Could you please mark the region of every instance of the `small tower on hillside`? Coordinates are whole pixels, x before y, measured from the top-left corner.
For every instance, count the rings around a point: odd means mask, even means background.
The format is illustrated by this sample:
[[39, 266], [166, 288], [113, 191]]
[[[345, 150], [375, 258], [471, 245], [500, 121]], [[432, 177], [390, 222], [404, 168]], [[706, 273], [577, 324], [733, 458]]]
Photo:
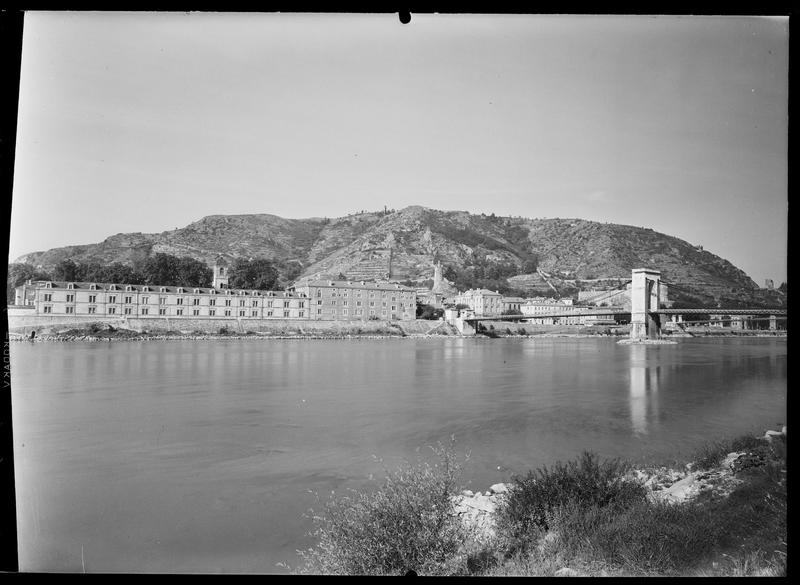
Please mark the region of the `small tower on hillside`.
[[213, 267], [213, 287], [223, 289], [228, 288], [229, 274], [229, 267], [227, 261], [220, 255], [215, 260]]
[[434, 266], [434, 275], [432, 289], [434, 291], [439, 292], [442, 286], [442, 276], [441, 263], [439, 260]]

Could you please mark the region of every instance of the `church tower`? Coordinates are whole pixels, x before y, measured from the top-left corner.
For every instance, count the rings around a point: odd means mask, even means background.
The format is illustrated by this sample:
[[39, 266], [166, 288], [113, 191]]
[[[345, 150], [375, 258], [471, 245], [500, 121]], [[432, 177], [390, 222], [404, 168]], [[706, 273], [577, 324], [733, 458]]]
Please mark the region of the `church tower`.
[[228, 288], [229, 272], [228, 264], [222, 256], [218, 256], [213, 266], [213, 287], [221, 289]]

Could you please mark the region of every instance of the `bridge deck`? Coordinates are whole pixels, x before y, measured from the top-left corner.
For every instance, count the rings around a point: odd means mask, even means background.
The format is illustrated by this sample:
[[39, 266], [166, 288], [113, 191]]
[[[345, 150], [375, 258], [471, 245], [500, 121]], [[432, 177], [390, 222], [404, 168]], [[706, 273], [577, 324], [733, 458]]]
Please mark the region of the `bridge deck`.
[[661, 309], [650, 311], [653, 313], [670, 315], [671, 314], [681, 314], [681, 315], [702, 313], [707, 314], [742, 315], [767, 315], [786, 316], [788, 310], [784, 309], [734, 309], [712, 308], [697, 308], [695, 309]]
[[[588, 311], [578, 312], [566, 312], [532, 315], [511, 315], [476, 317], [472, 317], [464, 320], [471, 323], [482, 321], [516, 321], [536, 319], [546, 319], [575, 317], [628, 315], [631, 311], [619, 310], [607, 310], [593, 309]], [[650, 311], [651, 314], [672, 315], [707, 314], [714, 315], [764, 315], [780, 317], [787, 317], [787, 309], [732, 309], [710, 308], [690, 308], [688, 309], [659, 309]]]

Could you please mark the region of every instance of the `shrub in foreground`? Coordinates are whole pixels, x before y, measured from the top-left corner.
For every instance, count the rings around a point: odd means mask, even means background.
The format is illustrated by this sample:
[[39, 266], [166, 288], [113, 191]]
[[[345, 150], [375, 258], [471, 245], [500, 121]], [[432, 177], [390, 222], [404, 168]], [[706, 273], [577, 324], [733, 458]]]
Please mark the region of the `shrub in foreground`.
[[557, 535], [553, 546], [564, 560], [580, 559], [582, 563], [601, 563], [609, 570], [631, 575], [665, 575], [674, 574], [701, 561], [712, 551], [715, 543], [714, 526], [706, 509], [690, 504], [676, 505], [644, 499], [624, 508], [593, 506], [587, 508], [578, 506], [573, 503], [555, 509], [548, 517], [552, 531]]
[[552, 468], [542, 467], [522, 477], [513, 477], [508, 495], [497, 511], [498, 530], [508, 539], [509, 552], [525, 548], [550, 528], [548, 518], [557, 508], [570, 505], [579, 509], [601, 508], [609, 506], [619, 509], [645, 499], [647, 491], [642, 484], [625, 477], [630, 465], [617, 459], [601, 461], [594, 453], [584, 452], [578, 460], [565, 463], [559, 462]]
[[701, 470], [711, 469], [719, 465], [730, 452], [744, 452], [754, 454], [766, 460], [784, 459], [786, 454], [779, 451], [783, 441], [779, 441], [772, 445], [764, 438], [747, 435], [743, 435], [734, 439], [714, 442], [703, 446], [694, 456], [695, 468]]
[[452, 496], [456, 494], [461, 467], [456, 463], [452, 443], [448, 448], [441, 445], [434, 449], [439, 461], [434, 464], [420, 462], [416, 465], [409, 464], [387, 475], [384, 484], [371, 493], [361, 493], [339, 499], [332, 498], [325, 504], [321, 514], [313, 517], [318, 545], [299, 553], [304, 562], [299, 573], [361, 575], [401, 575], [412, 569], [418, 574], [440, 575], [464, 572], [467, 560], [461, 546], [466, 540], [465, 529], [454, 512]]

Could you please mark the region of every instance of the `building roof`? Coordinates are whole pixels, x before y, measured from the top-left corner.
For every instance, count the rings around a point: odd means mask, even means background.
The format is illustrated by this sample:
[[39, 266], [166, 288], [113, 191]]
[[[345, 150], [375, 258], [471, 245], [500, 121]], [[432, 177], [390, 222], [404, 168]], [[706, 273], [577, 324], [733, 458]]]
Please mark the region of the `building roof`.
[[305, 286], [339, 288], [349, 288], [402, 291], [405, 292], [415, 292], [414, 288], [399, 284], [386, 281], [355, 281], [333, 280], [310, 279], [296, 282], [292, 288], [305, 287]]
[[91, 290], [90, 285], [95, 285], [97, 290], [124, 292], [138, 292], [196, 294], [209, 294], [255, 296], [275, 297], [279, 298], [294, 297], [300, 297], [301, 293], [290, 291], [272, 291], [230, 288], [199, 287], [150, 284], [151, 285], [89, 282], [52, 281], [38, 280], [28, 285], [43, 288], [49, 282], [52, 289], [60, 289], [69, 290], [67, 285], [72, 284], [74, 290]]
[[466, 295], [474, 295], [478, 294], [483, 295], [502, 296], [499, 292], [490, 290], [483, 288], [485, 289], [471, 289], [459, 294]]

